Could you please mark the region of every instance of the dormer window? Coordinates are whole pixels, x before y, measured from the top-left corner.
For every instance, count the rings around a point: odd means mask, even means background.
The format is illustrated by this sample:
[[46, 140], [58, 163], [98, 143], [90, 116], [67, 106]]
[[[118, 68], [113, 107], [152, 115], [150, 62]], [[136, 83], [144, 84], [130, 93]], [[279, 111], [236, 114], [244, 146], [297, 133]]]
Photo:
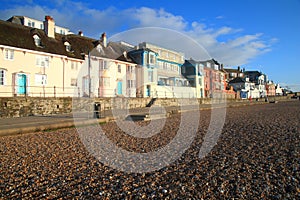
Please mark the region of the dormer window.
[[102, 49], [102, 47], [99, 43], [96, 48], [99, 53], [101, 53]]
[[70, 52], [71, 51], [71, 47], [70, 43], [66, 41], [67, 42], [64, 42], [65, 47], [67, 52]]
[[33, 37], [35, 45], [38, 47], [39, 47], [43, 46], [41, 44], [41, 40], [39, 36], [38, 35], [34, 35]]

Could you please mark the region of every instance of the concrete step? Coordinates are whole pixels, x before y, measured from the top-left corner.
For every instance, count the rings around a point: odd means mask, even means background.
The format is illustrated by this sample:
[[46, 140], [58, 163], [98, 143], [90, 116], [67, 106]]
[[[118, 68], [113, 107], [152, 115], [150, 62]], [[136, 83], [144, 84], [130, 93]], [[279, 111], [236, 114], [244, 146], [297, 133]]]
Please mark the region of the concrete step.
[[128, 115], [125, 119], [125, 120], [140, 121], [147, 121], [160, 119], [167, 118], [167, 114], [151, 114], [153, 115], [145, 114], [130, 114], [132, 115]]
[[167, 118], [167, 114], [153, 114], [150, 116], [151, 115], [146, 115], [146, 118], [145, 116], [144, 121], [147, 121], [154, 120]]

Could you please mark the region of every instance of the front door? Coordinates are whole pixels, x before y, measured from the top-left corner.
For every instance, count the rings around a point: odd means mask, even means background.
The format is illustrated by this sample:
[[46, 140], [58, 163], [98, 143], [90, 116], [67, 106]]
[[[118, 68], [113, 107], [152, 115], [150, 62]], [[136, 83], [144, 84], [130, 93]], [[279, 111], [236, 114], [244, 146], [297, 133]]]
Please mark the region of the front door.
[[17, 77], [17, 82], [18, 88], [17, 90], [18, 94], [26, 94], [26, 75], [24, 74], [18, 74]]
[[117, 85], [117, 93], [118, 95], [122, 95], [122, 81], [119, 81]]

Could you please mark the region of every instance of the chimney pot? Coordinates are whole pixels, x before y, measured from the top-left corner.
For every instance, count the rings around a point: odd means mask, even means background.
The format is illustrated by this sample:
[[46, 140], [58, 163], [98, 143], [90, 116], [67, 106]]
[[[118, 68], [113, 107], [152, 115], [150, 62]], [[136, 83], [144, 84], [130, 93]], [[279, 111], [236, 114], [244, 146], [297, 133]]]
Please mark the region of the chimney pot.
[[49, 20], [54, 21], [52, 17], [50, 16], [45, 16], [45, 20], [48, 21]]
[[83, 36], [83, 32], [80, 30], [79, 29], [78, 35]]

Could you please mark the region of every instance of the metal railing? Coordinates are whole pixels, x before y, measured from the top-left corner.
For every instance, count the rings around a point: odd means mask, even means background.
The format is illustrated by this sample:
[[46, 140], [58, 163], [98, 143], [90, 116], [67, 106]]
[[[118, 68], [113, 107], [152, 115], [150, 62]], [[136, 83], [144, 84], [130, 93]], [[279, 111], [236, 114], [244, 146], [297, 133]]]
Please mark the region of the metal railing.
[[[99, 87], [100, 88], [92, 88], [90, 95], [88, 89], [81, 88], [76, 86], [69, 87], [47, 86], [28, 86], [24, 87], [16, 85], [0, 85], [0, 97], [15, 97], [19, 96], [38, 97], [93, 97], [137, 97], [168, 98], [205, 98], [205, 91], [201, 95], [200, 91], [196, 91], [196, 88], [190, 87], [180, 87], [162, 86], [158, 86], [154, 89], [147, 91], [143, 94], [137, 94], [138, 90], [135, 88], [127, 88], [120, 91], [117, 89], [107, 89]], [[225, 92], [222, 94], [226, 95]]]
[[47, 86], [29, 86], [9, 85], [0, 86], [0, 96], [3, 97], [27, 96], [34, 97], [67, 97], [80, 96], [80, 88], [78, 87], [67, 87]]

